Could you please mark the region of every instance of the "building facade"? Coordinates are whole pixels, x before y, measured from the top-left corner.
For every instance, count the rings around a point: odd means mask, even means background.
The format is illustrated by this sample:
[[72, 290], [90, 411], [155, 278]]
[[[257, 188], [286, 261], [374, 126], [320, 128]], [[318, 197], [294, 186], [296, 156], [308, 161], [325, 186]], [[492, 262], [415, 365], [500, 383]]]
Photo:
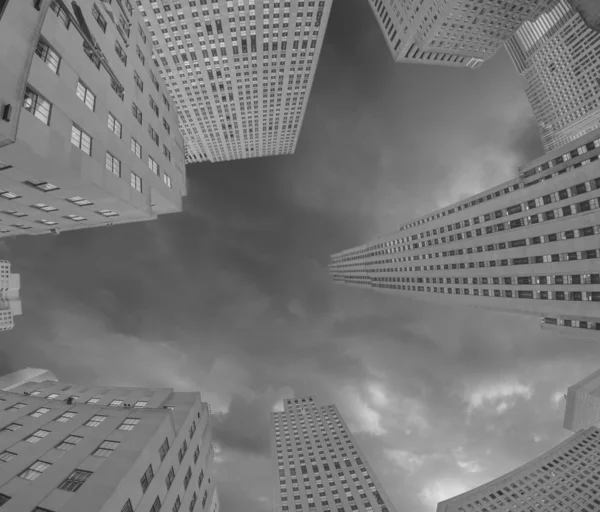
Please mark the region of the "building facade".
[[332, 0], [163, 0], [159, 1], [135, 0], [150, 32], [154, 48], [154, 58], [180, 112], [180, 126], [186, 142], [187, 162], [222, 161], [253, 157], [290, 154], [295, 151], [322, 45]]
[[[138, 510], [157, 512], [163, 510], [189, 512], [207, 510], [211, 491], [210, 474], [213, 455], [212, 445], [209, 441], [211, 428], [207, 405], [201, 401], [200, 393], [175, 392], [171, 389], [152, 389], [69, 385], [52, 380], [38, 382], [27, 382], [0, 393], [0, 506], [3, 512], [82, 512], [131, 512]], [[20, 376], [13, 378], [9, 375], [0, 380], [12, 382], [25, 380]]]
[[490, 309], [538, 316], [543, 328], [575, 336], [600, 337], [600, 276], [599, 269], [600, 247], [598, 236], [600, 232], [600, 129], [579, 139], [522, 167], [517, 178], [400, 226], [398, 230], [363, 245], [340, 252], [331, 257], [330, 272], [335, 282], [446, 304], [475, 306]]
[[20, 286], [20, 275], [11, 272], [11, 265], [9, 261], [4, 260], [0, 260], [0, 331], [9, 330], [14, 327], [14, 316], [22, 314], [22, 304], [19, 296]]
[[566, 429], [574, 432], [594, 426], [600, 426], [600, 368], [569, 388], [566, 397], [566, 402], [563, 426]]
[[538, 124], [543, 144], [547, 152], [553, 150], [595, 129], [600, 127], [600, 39], [595, 31], [587, 27], [582, 17], [564, 0], [560, 0], [550, 11], [542, 15], [534, 22], [525, 22], [507, 43], [506, 47], [518, 72], [523, 76], [527, 96]]
[[176, 108], [152, 60], [152, 42], [138, 12], [125, 0], [109, 3], [84, 0], [73, 3], [62, 0], [5, 0], [1, 14], [0, 51], [0, 236], [53, 233], [69, 230], [154, 219], [160, 214], [181, 211], [186, 188], [183, 139], [178, 129]]
[[391, 512], [395, 510], [340, 414], [335, 405], [318, 407], [312, 397], [284, 400], [284, 411], [271, 413], [271, 446], [274, 465], [274, 477], [276, 484], [274, 494], [275, 512], [297, 511], [310, 512], [340, 512], [344, 511], [377, 512]]
[[573, 9], [581, 16], [588, 27], [600, 33], [600, 4], [595, 0], [568, 0]]
[[436, 512], [483, 512], [496, 510], [522, 512], [529, 512], [533, 510], [560, 512], [575, 510], [583, 512], [597, 512], [600, 507], [600, 430], [594, 427], [580, 431], [550, 450], [522, 466], [486, 484], [438, 504]]
[[485, 2], [478, 0], [453, 0], [442, 2], [435, 0], [369, 0], [374, 13], [389, 48], [396, 62], [408, 62], [459, 67], [476, 68], [493, 56], [506, 40], [510, 38], [524, 21], [534, 21], [540, 13], [547, 9], [553, 0], [505, 0], [501, 3]]

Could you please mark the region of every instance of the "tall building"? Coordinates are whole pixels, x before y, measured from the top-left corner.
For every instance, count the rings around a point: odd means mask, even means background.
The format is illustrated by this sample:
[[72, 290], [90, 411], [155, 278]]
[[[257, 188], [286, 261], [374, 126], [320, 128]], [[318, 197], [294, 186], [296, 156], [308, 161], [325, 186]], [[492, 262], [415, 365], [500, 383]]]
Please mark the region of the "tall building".
[[493, 56], [506, 40], [510, 38], [524, 21], [533, 21], [555, 0], [505, 0], [501, 3], [485, 2], [478, 0], [453, 0], [441, 2], [437, 0], [369, 0], [389, 48], [396, 62], [406, 62], [476, 68]]
[[340, 414], [335, 405], [317, 407], [312, 397], [284, 400], [284, 411], [271, 413], [271, 452], [274, 465], [275, 491], [275, 512], [297, 511], [318, 512], [358, 511], [363, 512], [390, 512], [395, 510]]
[[600, 38], [569, 5], [566, 0], [560, 0], [548, 13], [541, 15], [535, 22], [525, 22], [507, 43], [506, 47], [517, 69], [526, 82], [526, 92], [540, 130], [542, 141], [546, 151], [551, 151], [595, 129], [600, 127]]
[[575, 432], [593, 426], [600, 426], [600, 368], [569, 388], [566, 397], [566, 402], [563, 426], [565, 429]]
[[220, 510], [220, 503], [218, 495], [217, 487], [215, 485], [212, 492], [212, 496], [210, 500], [210, 506], [208, 510], [211, 512], [219, 512]]
[[518, 177], [502, 184], [402, 225], [395, 231], [364, 244], [331, 256], [330, 273], [336, 282], [439, 303], [476, 306], [483, 308], [539, 316], [543, 328], [578, 336], [598, 337], [600, 329], [600, 276], [599, 269], [600, 247], [598, 236], [600, 232], [600, 130], [596, 130], [562, 148], [537, 159], [520, 169]]
[[22, 315], [22, 305], [19, 297], [20, 285], [20, 274], [11, 273], [11, 265], [9, 261], [4, 260], [0, 260], [0, 331], [9, 330], [14, 327], [14, 315]]
[[596, 31], [600, 31], [600, 3], [596, 0], [568, 0], [573, 9], [581, 16], [588, 27]]
[[49, 381], [59, 381], [53, 373], [48, 370], [28, 367], [0, 377], [0, 390], [5, 391], [9, 391], [25, 384], [35, 382], [39, 383]]
[[[209, 441], [211, 428], [207, 405], [201, 401], [200, 393], [178, 392], [166, 388], [154, 389], [69, 385], [52, 379], [40, 382], [35, 379], [0, 393], [0, 506], [3, 512], [87, 512], [180, 511], [205, 511], [212, 491], [210, 477], [213, 455], [212, 445]], [[17, 377], [5, 376], [0, 382], [24, 380], [22, 375]]]
[[152, 60], [152, 43], [138, 12], [131, 7], [128, 0], [113, 2], [94, 1], [38, 0], [33, 1], [7, 0], [0, 2], [0, 206], [0, 236], [53, 233], [69, 230], [154, 219], [160, 214], [181, 211], [186, 188], [183, 139], [178, 129], [176, 108]]
[[174, 98], [180, 114], [180, 126], [186, 142], [187, 162], [222, 161], [253, 157], [290, 154], [294, 152], [305, 112], [323, 41], [332, 0], [165, 0], [159, 1], [135, 0], [149, 29], [154, 47], [154, 59]]
[[440, 502], [437, 507], [437, 512], [481, 512], [499, 510], [520, 512], [543, 511], [562, 512], [573, 510], [584, 512], [595, 512], [600, 510], [600, 430], [594, 427], [580, 431], [535, 459], [512, 471], [490, 482], [450, 499]]

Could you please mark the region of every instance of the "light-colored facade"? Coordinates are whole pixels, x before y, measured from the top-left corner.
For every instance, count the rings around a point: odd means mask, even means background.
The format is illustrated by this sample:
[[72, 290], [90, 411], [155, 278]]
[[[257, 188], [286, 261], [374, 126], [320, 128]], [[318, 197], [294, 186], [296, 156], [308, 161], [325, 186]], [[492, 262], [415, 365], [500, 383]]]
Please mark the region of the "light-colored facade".
[[301, 511], [306, 512], [336, 512], [340, 511], [381, 512], [394, 512], [395, 510], [370, 466], [358, 447], [354, 438], [335, 405], [317, 407], [313, 397], [284, 399], [284, 411], [271, 413], [271, 450], [274, 467], [274, 508], [275, 512]]
[[600, 337], [600, 258], [600, 129], [535, 160], [519, 170], [519, 177], [403, 225], [397, 230], [363, 245], [335, 254], [331, 257], [330, 272], [335, 282], [441, 303], [473, 306], [541, 317], [541, 327], [574, 336]]
[[522, 466], [486, 484], [438, 504], [436, 512], [490, 512], [496, 510], [500, 511], [529, 512], [538, 510], [542, 512], [564, 512], [568, 511], [595, 512], [600, 510], [600, 430], [594, 427], [585, 430], [581, 430], [550, 450]]
[[210, 501], [210, 506], [209, 508], [210, 512], [219, 512], [220, 510], [220, 503], [217, 489], [216, 484], [213, 488], [212, 497]]
[[[200, 393], [175, 392], [171, 389], [152, 389], [69, 385], [51, 380], [42, 382], [28, 382], [10, 390], [0, 392], [0, 506], [3, 512], [104, 512], [163, 511], [200, 512], [208, 508], [208, 497], [211, 492], [210, 476], [213, 454], [210, 438], [211, 428], [207, 405], [201, 401]], [[22, 379], [7, 376], [9, 381]]]
[[526, 84], [525, 90], [539, 127], [542, 141], [546, 151], [551, 151], [595, 129], [600, 127], [600, 40], [597, 33], [587, 27], [584, 21], [565, 0], [560, 0], [549, 12], [542, 15], [534, 22], [525, 22], [507, 43], [506, 47], [518, 71], [522, 76]]
[[566, 402], [563, 426], [566, 429], [574, 432], [594, 426], [600, 426], [600, 368], [569, 388], [566, 397]]
[[572, 7], [582, 18], [588, 27], [596, 31], [600, 31], [600, 2], [597, 0], [569, 0], [569, 2]]
[[7, 0], [1, 17], [0, 50], [0, 236], [54, 233], [69, 230], [155, 219], [160, 214], [181, 211], [186, 188], [183, 139], [178, 129], [176, 108], [152, 60], [152, 43], [138, 12], [129, 6], [129, 0], [116, 0], [107, 12], [102, 1], [80, 0], [74, 4], [60, 0]]
[[295, 150], [316, 69], [330, 11], [332, 0], [135, 0], [150, 31], [154, 45], [154, 57], [179, 109], [181, 131], [186, 139], [186, 162], [221, 161], [264, 156], [292, 154]]
[[524, 21], [532, 21], [551, 4], [552, 0], [505, 0], [498, 2], [475, 0], [453, 0], [441, 2], [437, 0], [369, 0], [371, 6], [395, 61], [472, 68], [476, 68], [493, 56], [506, 40], [510, 38]]
[[28, 367], [0, 377], [0, 390], [5, 391], [10, 391], [27, 383], [39, 383], [49, 381], [58, 381], [57, 377], [51, 372], [45, 369], [32, 368]]
[[4, 260], [0, 260], [0, 331], [9, 330], [14, 327], [14, 315], [22, 315], [22, 304], [19, 296], [20, 286], [20, 274], [11, 273], [11, 265], [9, 261]]

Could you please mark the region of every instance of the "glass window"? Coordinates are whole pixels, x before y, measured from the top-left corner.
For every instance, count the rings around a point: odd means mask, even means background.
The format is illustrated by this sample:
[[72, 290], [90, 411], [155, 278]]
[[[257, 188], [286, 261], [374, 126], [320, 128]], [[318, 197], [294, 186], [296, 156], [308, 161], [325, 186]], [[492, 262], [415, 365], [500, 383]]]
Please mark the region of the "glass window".
[[80, 149], [88, 155], [91, 155], [92, 140], [91, 136], [74, 124], [72, 127], [71, 140], [72, 144]]
[[36, 480], [47, 468], [51, 466], [51, 464], [39, 460], [35, 462], [19, 475], [20, 477], [30, 481]]
[[71, 492], [75, 492], [80, 489], [83, 484], [92, 474], [91, 472], [82, 470], [76, 469], [58, 486], [58, 490], [59, 489]]
[[36, 49], [36, 55], [42, 59], [54, 73], [58, 74], [61, 58], [57, 52], [45, 41], [41, 38], [38, 42]]
[[85, 103], [88, 108], [93, 111], [95, 110], [95, 106], [96, 96], [82, 82], [78, 81], [76, 89], [76, 94], [79, 99]]
[[33, 114], [37, 118], [49, 126], [49, 122], [52, 106], [46, 99], [29, 87], [27, 87], [25, 93], [23, 105], [23, 108]]

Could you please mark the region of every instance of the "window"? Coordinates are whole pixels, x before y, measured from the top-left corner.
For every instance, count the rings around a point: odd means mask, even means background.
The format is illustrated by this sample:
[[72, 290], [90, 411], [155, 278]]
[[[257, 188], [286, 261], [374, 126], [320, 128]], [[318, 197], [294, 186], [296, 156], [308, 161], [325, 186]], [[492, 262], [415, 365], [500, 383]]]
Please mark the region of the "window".
[[133, 115], [137, 120], [141, 125], [142, 123], [142, 113], [135, 103], [132, 103], [132, 111]]
[[97, 457], [102, 457], [106, 458], [118, 447], [120, 443], [116, 441], [105, 441], [91, 454]]
[[83, 484], [92, 474], [92, 472], [75, 469], [57, 488], [63, 490], [70, 492], [75, 492], [80, 489]]
[[99, 415], [95, 415], [89, 420], [85, 423], [85, 426], [92, 427], [97, 427], [105, 420], [107, 416]]
[[61, 422], [66, 422], [70, 419], [76, 416], [76, 413], [72, 412], [68, 412], [64, 413], [54, 421]]
[[170, 135], [170, 126], [166, 120], [167, 119], [163, 118], [163, 126], [169, 135]]
[[159, 453], [161, 461], [164, 460], [165, 457], [168, 452], [169, 448], [169, 442], [168, 438], [165, 438], [164, 442], [162, 444], [159, 449]]
[[67, 451], [71, 449], [83, 438], [79, 436], [70, 435], [55, 447], [55, 448], [60, 450]]
[[146, 401], [139, 401], [135, 403], [134, 408], [143, 408], [147, 406], [148, 402]]
[[134, 80], [138, 88], [143, 92], [143, 88], [144, 88], [143, 82], [140, 77], [138, 73], [135, 70], [134, 72]]
[[79, 196], [74, 196], [66, 199], [68, 201], [75, 204], [81, 206], [91, 205], [94, 204], [90, 201]]
[[[53, 399], [58, 397], [59, 395], [55, 393], [53, 393], [49, 395], [45, 398], [49, 399]], [[32, 186], [39, 186], [37, 185], [33, 185], [32, 183]], [[56, 188], [58, 188], [57, 186]]]
[[15, 431], [19, 429], [23, 425], [15, 423], [11, 423], [0, 430], [0, 432], [4, 432]]
[[119, 426], [119, 430], [129, 431], [133, 430], [135, 426], [139, 423], [140, 419], [138, 418], [126, 418], [123, 423]]
[[68, 16], [63, 9], [55, 0], [53, 0], [51, 4], [50, 5], [50, 9], [55, 12], [55, 13], [59, 19], [61, 19], [66, 29], [68, 29], [70, 25], [70, 20]]
[[7, 410], [17, 410], [26, 407], [26, 404], [22, 403], [16, 403], [6, 409]]
[[194, 491], [192, 498], [190, 502], [189, 508], [189, 512], [193, 512], [194, 509], [197, 501], [197, 493]]
[[174, 467], [171, 467], [168, 474], [166, 478], [166, 485], [169, 490], [175, 477]]
[[1, 506], [7, 503], [11, 498], [8, 496], [4, 494], [0, 494], [0, 506]]
[[165, 173], [163, 173], [163, 178], [166, 185], [170, 188], [172, 188], [172, 181], [170, 177], [170, 176]]
[[86, 218], [79, 215], [69, 214], [64, 217], [66, 218], [77, 222], [86, 220]]
[[189, 467], [184, 478], [184, 489], [188, 490], [187, 489], [187, 488], [191, 479], [192, 475], [191, 467]]
[[40, 429], [33, 433], [32, 435], [25, 439], [27, 442], [32, 443], [36, 443], [46, 436], [51, 432], [49, 431]]
[[116, 39], [115, 44], [115, 51], [124, 65], [128, 64], [127, 63], [127, 55], [118, 41]]
[[159, 165], [158, 164], [153, 158], [149, 156], [149, 162], [148, 160], [149, 166], [149, 167], [155, 175], [160, 175], [159, 169]]
[[164, 145], [163, 146], [163, 153], [166, 158], [170, 161], [171, 161], [171, 154], [169, 149]]
[[8, 462], [16, 457], [16, 454], [13, 453], [8, 451], [4, 451], [0, 453], [0, 463], [3, 463]]
[[72, 144], [80, 149], [85, 153], [91, 157], [92, 140], [91, 136], [85, 132], [75, 124], [72, 126], [71, 141]]
[[205, 490], [202, 501], [202, 506], [204, 509], [207, 499], [207, 491]]
[[128, 499], [125, 503], [120, 512], [134, 512], [134, 510], [130, 499]]
[[155, 113], [158, 118], [159, 115], [159, 109], [157, 105], [151, 96], [149, 96], [149, 102], [150, 106]]
[[144, 492], [146, 491], [154, 476], [152, 465], [150, 464], [140, 480], [140, 483]]
[[107, 209], [103, 209], [96, 212], [106, 217], [118, 216], [119, 215], [117, 212]]
[[49, 122], [52, 106], [46, 99], [27, 86], [25, 93], [23, 107], [37, 118], [49, 126]]
[[106, 169], [110, 171], [117, 176], [121, 176], [121, 164], [120, 160], [119, 160], [109, 153], [107, 151], [106, 156]]
[[148, 124], [148, 130], [150, 137], [154, 142], [158, 147], [159, 145], [159, 137], [157, 133], [150, 124], [149, 126]]
[[80, 81], [78, 81], [76, 89], [76, 94], [79, 99], [85, 103], [88, 108], [93, 111], [95, 110], [95, 106], [96, 96]]
[[181, 506], [181, 501], [179, 496], [177, 496], [172, 509], [172, 512], [179, 512], [179, 510]]
[[145, 44], [147, 41], [147, 39], [142, 27], [138, 23], [138, 29], [140, 36]]
[[122, 134], [122, 125], [109, 111], [108, 118], [108, 126], [109, 130], [115, 134], [118, 138], [121, 138]]
[[144, 63], [145, 65], [145, 57], [143, 54], [143, 53], [139, 47], [139, 46], [136, 45], [136, 53], [143, 65]]
[[34, 462], [30, 467], [18, 475], [22, 478], [31, 481], [36, 480], [47, 468], [51, 466], [51, 464], [39, 460]]
[[184, 440], [182, 445], [180, 449], [179, 448], [178, 457], [180, 463], [181, 463], [185, 454], [187, 451], [187, 442], [188, 441]]
[[130, 177], [130, 183], [132, 188], [139, 192], [142, 192], [142, 179], [138, 175], [133, 172], [131, 172]]
[[141, 146], [133, 137], [131, 140], [131, 149], [134, 154], [140, 158], [141, 158], [142, 154], [142, 151]]
[[198, 479], [198, 487], [201, 488], [204, 478], [204, 473], [202, 468]]
[[107, 23], [103, 16], [102, 15], [99, 11], [95, 4], [94, 3], [92, 10], [92, 15], [104, 33], [106, 31]]
[[36, 49], [36, 53], [48, 66], [54, 73], [58, 74], [61, 58], [47, 42], [42, 39], [41, 38], [38, 42]]

